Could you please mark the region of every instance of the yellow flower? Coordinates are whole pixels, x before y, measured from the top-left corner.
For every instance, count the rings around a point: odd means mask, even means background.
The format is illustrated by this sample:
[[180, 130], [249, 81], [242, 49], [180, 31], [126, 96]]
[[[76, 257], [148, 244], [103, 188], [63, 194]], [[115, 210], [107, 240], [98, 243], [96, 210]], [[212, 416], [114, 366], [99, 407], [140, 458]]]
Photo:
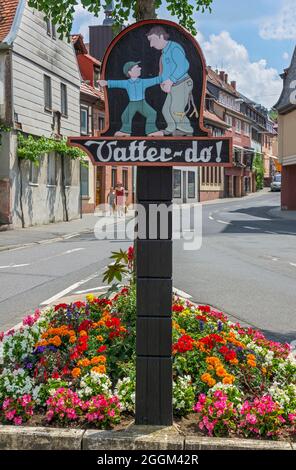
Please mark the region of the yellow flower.
[[95, 298], [96, 297], [92, 294], [88, 294], [87, 296], [86, 294], [86, 298], [89, 303], [93, 302]]

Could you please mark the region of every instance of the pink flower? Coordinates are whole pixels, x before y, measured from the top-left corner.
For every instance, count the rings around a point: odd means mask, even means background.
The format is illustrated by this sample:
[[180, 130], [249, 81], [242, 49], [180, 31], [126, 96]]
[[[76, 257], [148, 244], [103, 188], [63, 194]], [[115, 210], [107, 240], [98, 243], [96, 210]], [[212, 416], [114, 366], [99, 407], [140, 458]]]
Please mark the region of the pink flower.
[[257, 423], [257, 419], [256, 415], [248, 413], [246, 417], [246, 421], [250, 424], [255, 424]]
[[4, 338], [5, 335], [3, 331], [1, 331], [0, 334], [0, 342], [2, 342]]
[[14, 409], [12, 410], [11, 410], [5, 413], [5, 416], [7, 420], [12, 421], [14, 419], [16, 412], [16, 410]]
[[21, 425], [22, 423], [22, 418], [20, 417], [15, 417], [14, 420], [14, 424], [17, 425]]

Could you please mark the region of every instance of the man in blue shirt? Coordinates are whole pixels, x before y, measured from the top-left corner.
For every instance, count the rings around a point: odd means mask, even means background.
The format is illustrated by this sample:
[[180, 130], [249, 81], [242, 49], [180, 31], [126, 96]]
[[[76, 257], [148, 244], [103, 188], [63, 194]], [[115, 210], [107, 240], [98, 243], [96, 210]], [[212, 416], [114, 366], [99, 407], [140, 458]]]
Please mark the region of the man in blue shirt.
[[146, 119], [145, 134], [151, 136], [163, 136], [163, 131], [159, 131], [156, 126], [157, 113], [147, 102], [145, 98], [146, 89], [155, 85], [160, 84], [163, 80], [161, 76], [144, 79], [140, 78], [141, 72], [140, 62], [134, 62], [130, 61], [125, 64], [123, 68], [123, 73], [129, 78], [126, 80], [99, 80], [99, 86], [107, 86], [110, 88], [120, 88], [126, 90], [129, 98], [129, 103], [128, 105], [122, 114], [122, 126], [120, 130], [115, 133], [115, 136], [130, 136], [132, 132], [132, 122], [135, 115], [138, 112], [143, 115]]
[[193, 135], [193, 129], [187, 115], [192, 105], [197, 118], [198, 117], [192, 94], [193, 86], [193, 81], [189, 75], [189, 71], [190, 65], [185, 53], [184, 48], [178, 43], [169, 40], [169, 35], [162, 26], [154, 26], [146, 35], [151, 47], [161, 51], [159, 66], [162, 78], [161, 89], [167, 93], [167, 97], [163, 107], [162, 113], [167, 123], [164, 135]]

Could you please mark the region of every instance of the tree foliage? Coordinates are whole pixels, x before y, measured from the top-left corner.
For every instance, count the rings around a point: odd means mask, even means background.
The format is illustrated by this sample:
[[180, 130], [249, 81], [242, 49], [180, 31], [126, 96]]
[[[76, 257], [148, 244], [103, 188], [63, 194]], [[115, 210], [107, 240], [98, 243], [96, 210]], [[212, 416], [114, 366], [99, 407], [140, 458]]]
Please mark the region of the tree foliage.
[[253, 163], [253, 169], [255, 170], [256, 174], [256, 186], [257, 190], [263, 189], [264, 185], [264, 165], [262, 156], [260, 153], [256, 153]]
[[[70, 35], [71, 30], [76, 7], [80, 4], [90, 13], [98, 16], [108, 2], [108, 0], [29, 0], [29, 5], [45, 13], [46, 18], [51, 18], [54, 23], [58, 25], [57, 30], [61, 37]], [[132, 17], [137, 20], [156, 18], [156, 12], [164, 2], [161, 0], [115, 0], [113, 15], [116, 25], [122, 25]], [[189, 30], [192, 34], [196, 34], [195, 21], [193, 17], [194, 12], [203, 12], [207, 10], [211, 11], [211, 5], [213, 0], [166, 0], [166, 9], [179, 20], [180, 24]]]
[[43, 136], [41, 137], [33, 137], [32, 135], [26, 136], [20, 133], [18, 136], [18, 148], [17, 152], [20, 159], [32, 161], [37, 167], [39, 165], [40, 159], [43, 155], [53, 152], [58, 153], [72, 159], [79, 159], [84, 160], [85, 154], [79, 149], [74, 147], [70, 147], [67, 143], [66, 139], [56, 140], [47, 138]]

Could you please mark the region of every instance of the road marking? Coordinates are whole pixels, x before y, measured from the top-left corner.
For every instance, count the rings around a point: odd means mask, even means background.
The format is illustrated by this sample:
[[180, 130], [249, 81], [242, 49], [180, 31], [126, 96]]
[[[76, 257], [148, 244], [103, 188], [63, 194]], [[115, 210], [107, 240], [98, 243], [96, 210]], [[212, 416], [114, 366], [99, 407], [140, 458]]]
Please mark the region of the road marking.
[[80, 251], [85, 250], [85, 248], [74, 248], [76, 249], [69, 250], [65, 252], [64, 251], [61, 255], [71, 254], [72, 253]]
[[289, 263], [291, 266], [296, 267], [296, 264], [294, 263]]
[[249, 230], [260, 230], [260, 229], [253, 227], [247, 226], [242, 227]]
[[272, 261], [279, 261], [279, 258], [277, 258], [273, 257], [272, 259], [271, 257]]
[[277, 233], [276, 232], [266, 231], [264, 233], [276, 235]]
[[10, 265], [4, 266], [0, 266], [0, 269], [15, 268], [28, 266], [31, 264], [18, 264], [20, 265], [14, 264], [14, 265], [12, 264]]
[[177, 295], [186, 299], [189, 299], [193, 297], [189, 294], [183, 291], [173, 287], [173, 292]]
[[231, 223], [229, 222], [224, 221], [220, 220], [217, 220], [217, 222], [225, 225], [231, 225]]
[[209, 219], [213, 221], [215, 220], [213, 216], [212, 215], [212, 211], [209, 216]]
[[109, 284], [104, 286], [96, 287], [89, 289], [77, 291], [74, 292], [74, 294], [84, 294], [90, 292], [98, 291], [100, 290], [104, 290], [110, 288]]
[[44, 306], [52, 303], [81, 286], [82, 285], [88, 282], [98, 276], [99, 273], [97, 272], [87, 278], [76, 283], [75, 283], [67, 288], [48, 299], [41, 303], [40, 302], [40, 306]]
[[80, 235], [80, 233], [74, 233], [67, 235], [63, 236], [63, 239], [67, 239], [65, 240], [70, 239], [76, 237]]

